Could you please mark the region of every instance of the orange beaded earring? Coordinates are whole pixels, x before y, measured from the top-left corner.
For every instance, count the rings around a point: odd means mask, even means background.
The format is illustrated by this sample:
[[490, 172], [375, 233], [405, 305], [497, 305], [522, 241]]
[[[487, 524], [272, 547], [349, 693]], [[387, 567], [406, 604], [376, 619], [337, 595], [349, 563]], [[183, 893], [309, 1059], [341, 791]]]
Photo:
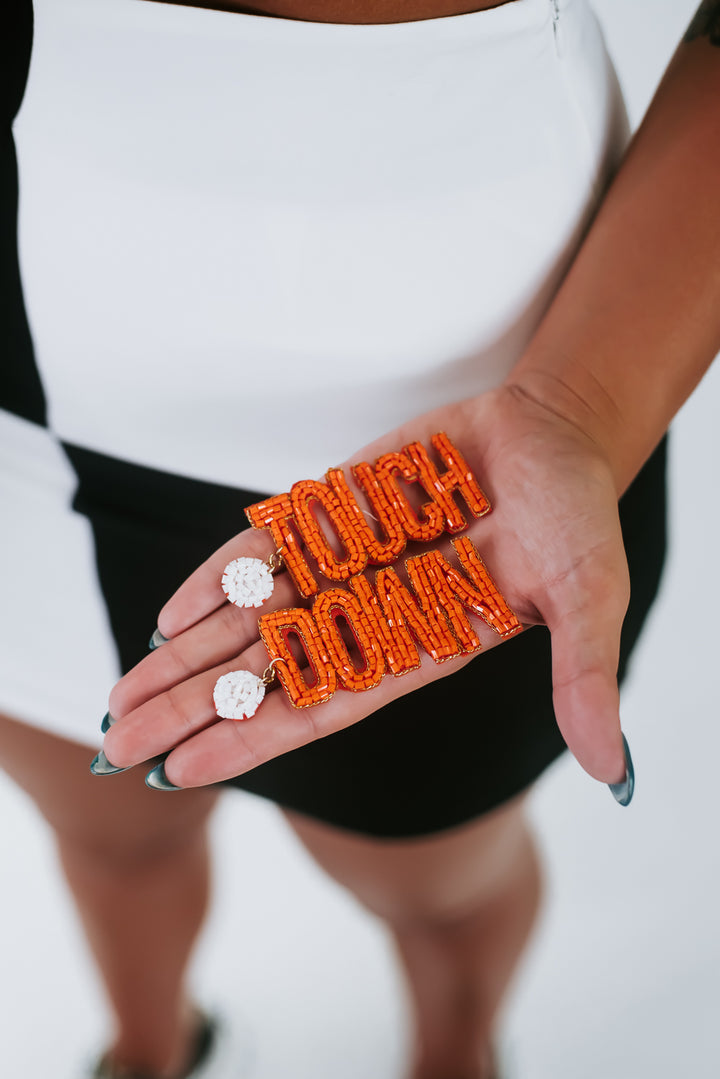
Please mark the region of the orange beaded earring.
[[[439, 550], [431, 550], [406, 559], [407, 585], [392, 565], [404, 552], [407, 542], [426, 543], [467, 528], [467, 519], [455, 500], [459, 496], [475, 519], [490, 512], [490, 505], [462, 455], [443, 431], [431, 436], [431, 444], [446, 469], [442, 473], [420, 442], [411, 442], [400, 451], [382, 455], [373, 465], [363, 462], [352, 467], [353, 478], [368, 500], [384, 537], [379, 538], [368, 522], [341, 469], [328, 469], [325, 483], [308, 479], [294, 484], [290, 491], [251, 506], [246, 512], [252, 527], [269, 530], [277, 546], [277, 561], [240, 558], [227, 566], [222, 583], [228, 599], [241, 606], [260, 606], [272, 592], [272, 573], [281, 563], [304, 599], [315, 597], [311, 610], [299, 607], [261, 615], [257, 624], [271, 663], [261, 679], [243, 670], [222, 677], [215, 690], [218, 715], [241, 719], [254, 714], [270, 681], [277, 676], [294, 707], [302, 708], [328, 701], [338, 687], [358, 693], [378, 685], [386, 671], [398, 676], [420, 667], [420, 647], [437, 663], [479, 650], [482, 645], [468, 615], [476, 614], [503, 639], [523, 629], [494, 582], [469, 537], [451, 539], [461, 568], [455, 569]], [[430, 499], [415, 509], [403, 487], [417, 483]], [[344, 556], [338, 554], [314, 510], [320, 507]], [[363, 573], [369, 565], [379, 566], [373, 585]], [[304, 658], [299, 661], [290, 644], [293, 637]], [[321, 591], [318, 576], [336, 584]]]
[[[310, 612], [303, 608], [293, 608], [264, 615], [259, 622], [260, 635], [266, 647], [275, 671], [294, 706], [300, 708], [321, 703], [331, 698], [337, 687], [337, 675], [325, 646], [317, 631], [316, 624]], [[294, 657], [289, 641], [291, 634], [301, 643], [308, 666], [303, 669]], [[308, 681], [303, 672], [309, 668], [312, 678]]]

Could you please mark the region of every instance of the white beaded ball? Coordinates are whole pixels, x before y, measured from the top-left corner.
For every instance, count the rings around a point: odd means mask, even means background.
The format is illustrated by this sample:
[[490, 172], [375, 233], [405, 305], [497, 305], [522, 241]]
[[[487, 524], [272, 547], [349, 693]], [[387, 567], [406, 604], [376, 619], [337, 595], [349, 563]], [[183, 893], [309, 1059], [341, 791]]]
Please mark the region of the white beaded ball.
[[253, 717], [265, 695], [265, 685], [261, 679], [249, 671], [242, 670], [229, 673], [220, 677], [216, 683], [213, 694], [213, 698], [218, 717], [239, 720]]
[[221, 581], [222, 587], [229, 601], [240, 607], [259, 607], [269, 598], [273, 591], [274, 583], [272, 574], [266, 563], [257, 558], [241, 557], [229, 563], [225, 568]]

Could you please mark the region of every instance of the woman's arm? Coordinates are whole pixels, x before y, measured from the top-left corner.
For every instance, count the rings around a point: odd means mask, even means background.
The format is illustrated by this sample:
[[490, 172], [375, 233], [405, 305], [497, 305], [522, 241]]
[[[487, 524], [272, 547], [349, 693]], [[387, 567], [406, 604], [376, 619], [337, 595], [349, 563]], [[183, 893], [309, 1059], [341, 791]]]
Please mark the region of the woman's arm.
[[508, 385], [563, 416], [598, 443], [612, 465], [618, 491], [622, 494], [720, 348], [720, 0], [704, 0], [684, 36], [587, 238], [530, 347], [512, 373]]
[[[616, 677], [620, 632], [630, 590], [617, 512], [618, 499], [720, 347], [720, 50], [716, 45], [720, 2], [702, 4], [661, 85], [584, 244], [533, 341], [503, 387], [416, 419], [361, 451], [370, 460], [444, 428], [462, 450], [495, 508], [468, 530], [506, 598], [524, 624], [545, 623], [552, 636], [554, 704], [559, 727], [571, 751], [590, 775], [604, 782], [618, 783], [625, 774]], [[216, 720], [211, 694], [218, 676], [241, 666], [260, 674], [268, 660], [257, 633], [257, 614], [225, 605], [219, 583], [225, 562], [244, 554], [267, 556], [273, 547], [267, 534], [247, 533], [234, 538], [194, 573], [160, 613], [159, 629], [172, 640], [143, 661], [113, 689], [109, 711], [119, 720], [108, 733], [105, 745], [108, 760], [127, 767], [176, 747], [165, 762], [168, 779], [180, 786], [199, 785], [239, 774], [270, 758], [357, 721], [392, 699], [458, 668], [468, 656], [439, 665], [427, 660], [418, 671], [396, 678], [387, 675], [376, 688], [360, 693], [338, 693], [326, 704], [296, 712], [278, 688], [269, 693], [253, 720]], [[298, 599], [283, 573], [268, 608], [294, 606]], [[478, 629], [484, 646], [497, 644], [490, 630]], [[502, 722], [502, 716], [485, 717], [478, 699], [478, 722]]]

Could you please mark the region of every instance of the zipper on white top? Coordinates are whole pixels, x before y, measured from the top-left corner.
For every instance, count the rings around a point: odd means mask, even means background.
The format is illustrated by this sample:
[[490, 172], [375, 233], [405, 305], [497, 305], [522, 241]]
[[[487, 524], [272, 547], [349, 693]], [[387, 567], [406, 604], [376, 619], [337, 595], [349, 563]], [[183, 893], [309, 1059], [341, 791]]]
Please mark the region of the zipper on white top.
[[561, 56], [560, 43], [560, 13], [559, 0], [550, 0], [552, 11], [552, 21], [554, 41], [557, 55]]

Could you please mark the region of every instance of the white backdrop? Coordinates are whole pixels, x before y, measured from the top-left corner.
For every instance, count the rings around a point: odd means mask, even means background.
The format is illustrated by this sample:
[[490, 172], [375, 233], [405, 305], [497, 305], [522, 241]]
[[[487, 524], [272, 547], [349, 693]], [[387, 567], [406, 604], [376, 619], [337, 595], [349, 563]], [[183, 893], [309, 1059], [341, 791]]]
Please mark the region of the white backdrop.
[[[720, 695], [716, 675], [714, 611], [720, 591], [715, 553], [719, 520], [712, 463], [718, 451], [716, 412], [720, 406], [720, 375], [713, 371], [675, 423], [672, 454], [672, 551], [662, 596], [636, 658], [624, 699], [623, 721], [635, 759], [638, 786], [632, 807], [622, 809], [569, 758], [557, 763], [536, 787], [532, 810], [548, 868], [548, 904], [505, 1016], [505, 1035], [511, 1067], [508, 1079], [678, 1079], [716, 1079], [720, 1054], [720, 935], [717, 919], [720, 861], [715, 831]], [[345, 894], [321, 876], [291, 840], [272, 806], [241, 794], [226, 798], [216, 823], [217, 902], [195, 964], [199, 986], [251, 1029], [256, 1053], [255, 1079], [400, 1079], [405, 1032], [401, 990], [384, 934]], [[21, 1079], [77, 1079], [83, 1059], [103, 1038], [105, 1015], [99, 989], [83, 950], [73, 913], [57, 881], [53, 851], [45, 829], [24, 797], [0, 776], [0, 877], [2, 888], [0, 1011], [3, 1016], [3, 1074]], [[596, 0], [635, 122], [697, 3], [692, 0]]]

